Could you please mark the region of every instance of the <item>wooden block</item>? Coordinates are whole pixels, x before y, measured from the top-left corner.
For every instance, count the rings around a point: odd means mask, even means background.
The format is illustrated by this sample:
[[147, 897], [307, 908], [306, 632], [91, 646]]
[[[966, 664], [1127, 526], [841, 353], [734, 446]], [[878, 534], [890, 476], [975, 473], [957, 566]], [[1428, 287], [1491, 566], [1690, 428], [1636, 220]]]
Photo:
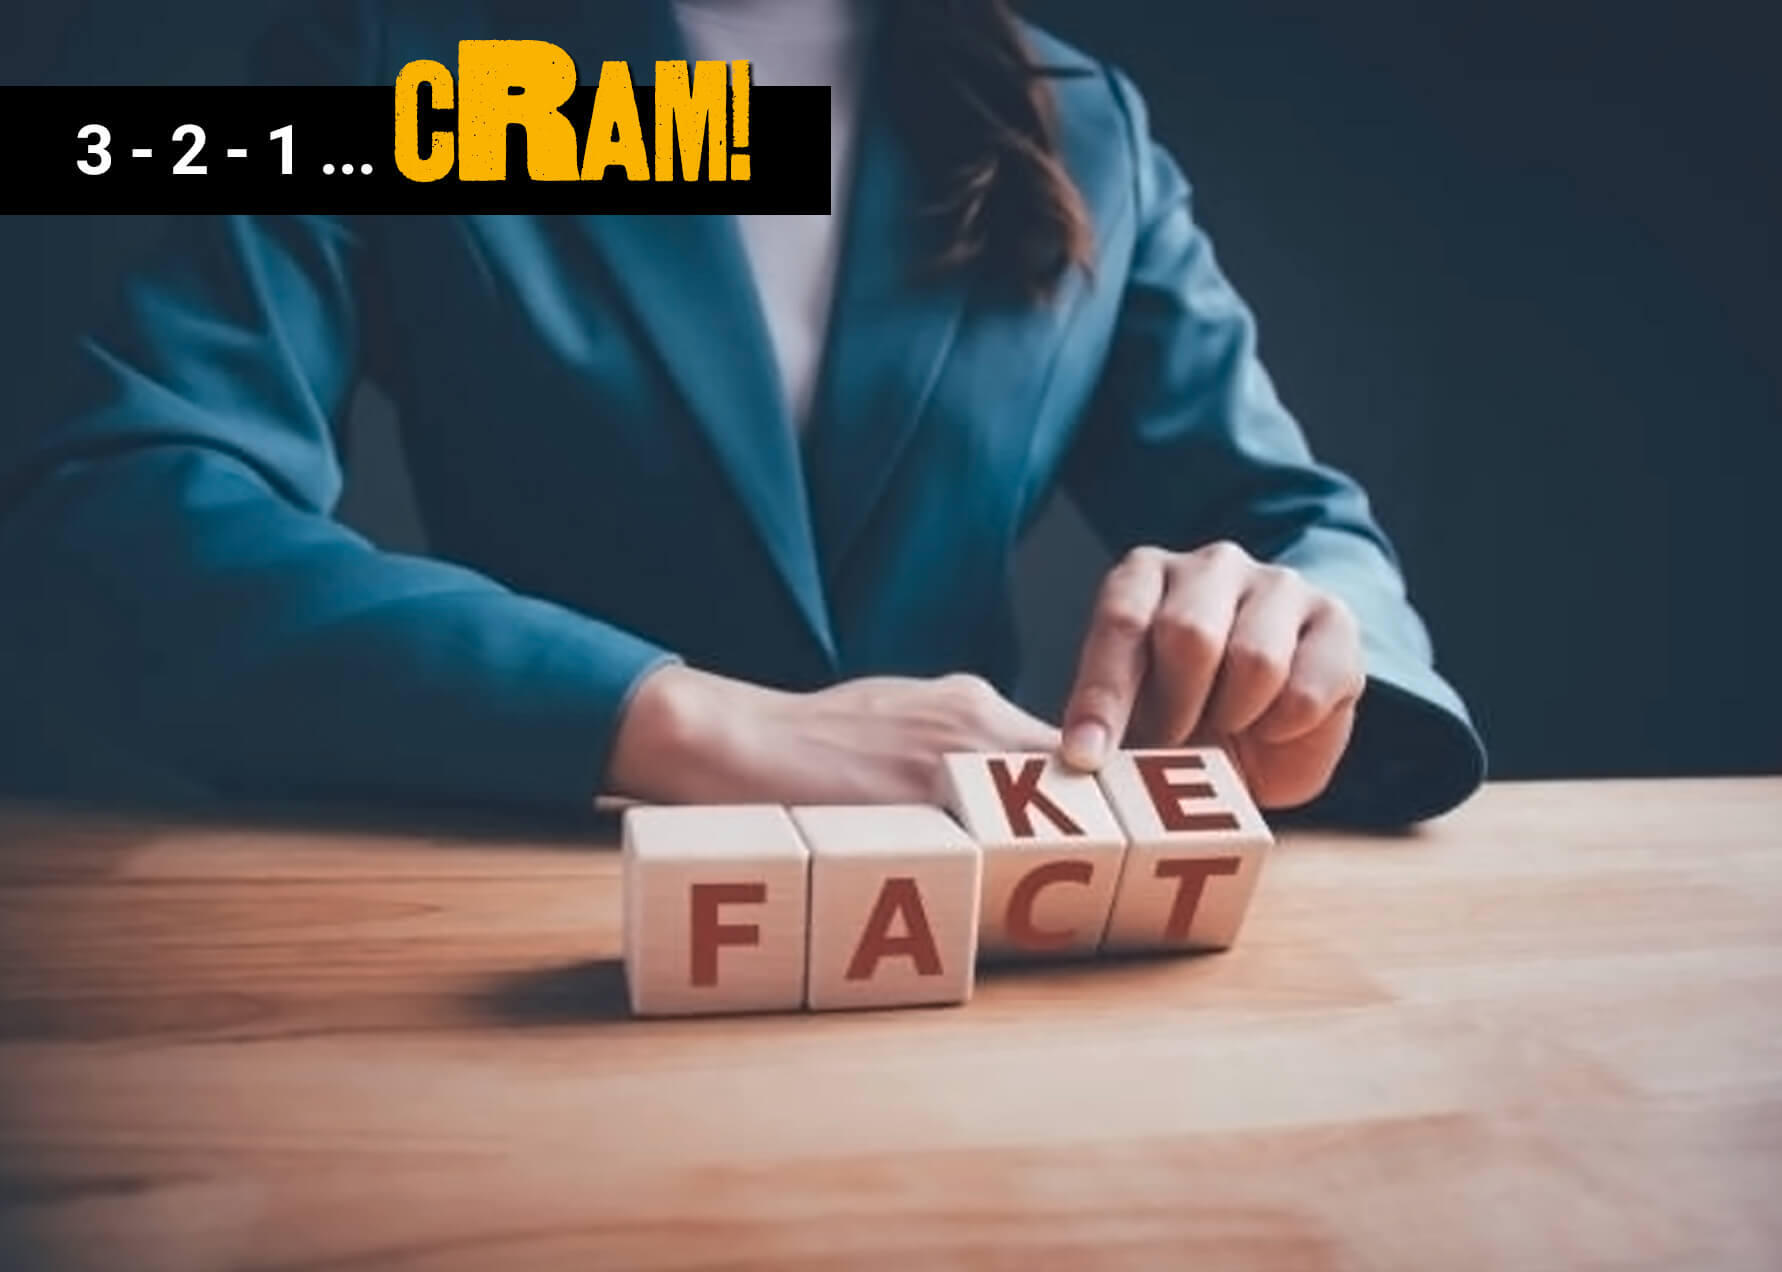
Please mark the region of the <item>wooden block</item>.
[[1273, 837], [1226, 754], [1216, 747], [1118, 753], [1107, 760], [1098, 776], [1104, 792], [1130, 842], [1103, 945], [1109, 951], [1227, 948], [1235, 941]]
[[990, 959], [1093, 957], [1099, 950], [1128, 842], [1093, 775], [1072, 771], [1045, 754], [955, 754], [944, 757], [948, 806], [985, 853], [980, 924], [980, 953]]
[[645, 1016], [801, 1010], [804, 1001], [809, 855], [786, 810], [776, 806], [651, 807], [628, 808], [623, 821], [624, 960], [632, 1010]]
[[792, 817], [812, 854], [807, 1006], [814, 1010], [963, 1003], [970, 998], [974, 982], [983, 855], [966, 833], [940, 809], [924, 805], [803, 807], [792, 809]]

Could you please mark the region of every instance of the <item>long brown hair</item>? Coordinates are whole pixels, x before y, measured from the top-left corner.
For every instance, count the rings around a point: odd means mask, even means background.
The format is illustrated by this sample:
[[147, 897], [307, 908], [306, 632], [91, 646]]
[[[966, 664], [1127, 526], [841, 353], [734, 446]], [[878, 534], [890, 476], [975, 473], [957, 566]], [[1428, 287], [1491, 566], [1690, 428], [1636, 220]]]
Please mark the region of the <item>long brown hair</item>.
[[1089, 268], [1094, 253], [1089, 213], [1060, 156], [1053, 78], [1078, 73], [1035, 63], [1008, 0], [884, 0], [893, 110], [915, 160], [922, 189], [922, 213], [933, 236], [932, 265], [945, 272], [981, 265], [992, 281], [1032, 301], [1050, 297], [1071, 267]]

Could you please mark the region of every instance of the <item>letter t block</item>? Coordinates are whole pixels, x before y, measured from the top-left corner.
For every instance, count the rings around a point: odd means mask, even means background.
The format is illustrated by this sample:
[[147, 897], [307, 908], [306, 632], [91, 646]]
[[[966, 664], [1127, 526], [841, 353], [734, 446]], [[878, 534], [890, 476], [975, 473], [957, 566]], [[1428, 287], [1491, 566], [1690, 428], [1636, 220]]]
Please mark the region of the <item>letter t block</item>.
[[981, 844], [985, 856], [980, 948], [987, 959], [1010, 959], [1093, 957], [1101, 944], [1127, 842], [1093, 775], [1071, 771], [1044, 754], [956, 754], [944, 757], [948, 805], [970, 835]]
[[706, 806], [702, 807], [632, 807], [625, 812], [623, 829], [624, 959], [632, 1011], [646, 1016], [791, 1011], [802, 1009], [805, 990], [809, 855], [786, 810], [776, 806]]
[[1118, 752], [1107, 760], [1097, 777], [1130, 841], [1102, 948], [1114, 952], [1227, 948], [1236, 940], [1272, 836], [1226, 753], [1214, 747], [1176, 750]]

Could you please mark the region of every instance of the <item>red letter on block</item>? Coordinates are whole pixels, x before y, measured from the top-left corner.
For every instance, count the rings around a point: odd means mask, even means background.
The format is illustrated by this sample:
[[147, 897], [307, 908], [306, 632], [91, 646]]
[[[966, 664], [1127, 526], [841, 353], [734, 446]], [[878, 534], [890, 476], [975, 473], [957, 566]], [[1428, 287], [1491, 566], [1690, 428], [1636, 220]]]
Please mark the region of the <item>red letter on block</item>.
[[[845, 974], [847, 980], [870, 980], [881, 958], [909, 954], [919, 975], [927, 976], [940, 975], [942, 970], [939, 954], [915, 880], [908, 877], [894, 877], [885, 881]], [[906, 935], [894, 938], [888, 934], [892, 921], [901, 915]]]
[[1006, 761], [1000, 758], [988, 759], [988, 769], [1013, 835], [1020, 838], [1031, 838], [1035, 834], [1030, 815], [1030, 806], [1040, 811], [1064, 834], [1080, 836], [1084, 834], [1082, 828], [1053, 800], [1038, 788], [1038, 784], [1047, 764], [1043, 756], [1024, 760], [1019, 777], [1011, 775]]
[[1038, 895], [1043, 889], [1056, 883], [1089, 884], [1093, 876], [1092, 862], [1077, 860], [1062, 860], [1043, 864], [1030, 871], [1020, 879], [1010, 893], [1005, 922], [1005, 939], [1019, 948], [1031, 950], [1052, 950], [1067, 947], [1076, 939], [1077, 931], [1071, 928], [1047, 931], [1036, 926], [1031, 914]]
[[1164, 934], [1164, 941], [1176, 942], [1186, 939], [1207, 880], [1211, 876], [1236, 875], [1241, 861], [1235, 857], [1214, 858], [1165, 859], [1157, 862], [1154, 874], [1159, 878], [1176, 878], [1179, 882], [1175, 900]]
[[1164, 828], [1173, 832], [1218, 831], [1237, 830], [1240, 824], [1236, 814], [1227, 810], [1191, 813], [1182, 808], [1184, 800], [1216, 797], [1217, 792], [1212, 784], [1203, 780], [1176, 781], [1172, 779], [1171, 770], [1189, 770], [1205, 772], [1205, 762], [1197, 755], [1137, 755], [1132, 758]]
[[721, 945], [752, 946], [761, 944], [759, 927], [754, 924], [721, 924], [718, 920], [718, 907], [728, 904], [760, 904], [766, 900], [767, 890], [765, 883], [694, 883], [690, 889], [691, 974], [693, 986], [711, 987], [718, 982], [717, 953]]

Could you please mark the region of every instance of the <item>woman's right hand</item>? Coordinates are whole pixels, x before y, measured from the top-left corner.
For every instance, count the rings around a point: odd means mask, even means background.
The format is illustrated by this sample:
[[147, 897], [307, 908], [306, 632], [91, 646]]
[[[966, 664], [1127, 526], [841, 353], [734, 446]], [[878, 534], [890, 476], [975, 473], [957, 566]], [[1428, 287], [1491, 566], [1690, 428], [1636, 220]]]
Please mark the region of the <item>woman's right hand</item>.
[[872, 676], [804, 694], [774, 690], [670, 664], [648, 675], [634, 693], [615, 740], [605, 785], [608, 793], [658, 803], [932, 803], [940, 797], [941, 756], [953, 751], [1056, 751], [1059, 730], [1017, 708], [980, 677], [958, 674], [932, 679]]

